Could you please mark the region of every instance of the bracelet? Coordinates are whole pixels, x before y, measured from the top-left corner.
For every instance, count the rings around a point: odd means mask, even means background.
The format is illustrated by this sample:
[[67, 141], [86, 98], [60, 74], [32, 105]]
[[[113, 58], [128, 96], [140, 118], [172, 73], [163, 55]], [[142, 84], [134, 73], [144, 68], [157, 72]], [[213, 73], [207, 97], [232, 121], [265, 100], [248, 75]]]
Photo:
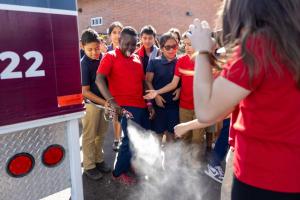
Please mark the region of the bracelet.
[[150, 102], [148, 102], [146, 103], [147, 107], [153, 106], [152, 105], [152, 103]]
[[208, 51], [198, 51], [198, 54], [211, 55], [212, 53]]
[[214, 55], [214, 54], [208, 51], [198, 51], [198, 54], [201, 55], [207, 55], [209, 62], [212, 66], [216, 66], [217, 65], [216, 61], [218, 60]]

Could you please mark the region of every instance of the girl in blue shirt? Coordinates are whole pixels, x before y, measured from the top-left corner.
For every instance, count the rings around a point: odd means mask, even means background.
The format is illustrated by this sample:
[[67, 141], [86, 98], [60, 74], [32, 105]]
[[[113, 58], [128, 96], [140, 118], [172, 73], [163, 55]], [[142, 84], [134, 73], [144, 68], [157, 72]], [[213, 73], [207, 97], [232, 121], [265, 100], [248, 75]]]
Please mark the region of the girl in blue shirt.
[[[175, 67], [177, 60], [176, 55], [178, 48], [178, 43], [174, 34], [170, 32], [163, 34], [160, 40], [160, 44], [162, 53], [162, 56], [155, 59], [151, 60], [147, 68], [146, 77], [146, 81], [148, 85], [149, 89], [157, 90], [163, 87], [168, 84], [172, 81], [174, 75]], [[174, 126], [178, 124], [179, 120], [179, 104], [178, 100], [179, 94], [178, 90], [174, 90], [167, 93], [161, 95], [157, 95], [155, 99], [154, 106], [153, 104], [156, 114], [152, 126], [153, 130], [161, 136], [161, 137], [165, 134], [167, 138], [167, 141], [173, 140]]]

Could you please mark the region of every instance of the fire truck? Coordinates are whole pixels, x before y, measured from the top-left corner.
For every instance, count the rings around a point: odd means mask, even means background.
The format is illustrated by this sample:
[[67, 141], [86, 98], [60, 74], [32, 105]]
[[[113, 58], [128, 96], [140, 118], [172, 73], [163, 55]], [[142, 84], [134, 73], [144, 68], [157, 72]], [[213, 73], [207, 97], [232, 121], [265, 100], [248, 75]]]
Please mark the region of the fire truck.
[[80, 161], [79, 130], [78, 119], [82, 117], [84, 109], [82, 104], [80, 70], [76, 0], [71, 0], [0, 0], [0, 110], [0, 200], [31, 200], [40, 199], [70, 187], [72, 199], [77, 200], [83, 200], [82, 180]]

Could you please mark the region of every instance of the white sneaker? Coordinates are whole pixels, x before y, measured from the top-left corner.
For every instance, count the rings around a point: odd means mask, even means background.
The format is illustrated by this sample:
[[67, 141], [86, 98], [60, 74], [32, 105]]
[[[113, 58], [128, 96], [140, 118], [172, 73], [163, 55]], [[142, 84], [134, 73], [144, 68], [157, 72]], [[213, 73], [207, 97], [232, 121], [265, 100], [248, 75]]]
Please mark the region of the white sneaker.
[[224, 177], [224, 172], [221, 166], [217, 166], [213, 167], [218, 171], [219, 174], [223, 181]]
[[222, 183], [224, 177], [224, 173], [221, 167], [222, 166], [216, 166], [214, 167], [209, 164], [207, 165], [207, 169], [204, 171], [206, 175], [207, 175], [216, 181], [220, 183]]

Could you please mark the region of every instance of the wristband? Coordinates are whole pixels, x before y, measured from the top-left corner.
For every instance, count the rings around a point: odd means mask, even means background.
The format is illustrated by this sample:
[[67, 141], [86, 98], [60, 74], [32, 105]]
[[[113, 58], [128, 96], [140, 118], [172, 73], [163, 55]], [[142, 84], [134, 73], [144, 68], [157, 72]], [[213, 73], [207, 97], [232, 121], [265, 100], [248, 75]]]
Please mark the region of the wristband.
[[198, 54], [201, 55], [207, 55], [209, 62], [212, 66], [216, 66], [217, 65], [216, 61], [218, 60], [214, 55], [214, 54], [208, 51], [198, 51]]
[[152, 105], [152, 103], [150, 102], [148, 102], [146, 103], [147, 107], [153, 106]]
[[198, 54], [211, 55], [212, 53], [208, 51], [198, 51]]

